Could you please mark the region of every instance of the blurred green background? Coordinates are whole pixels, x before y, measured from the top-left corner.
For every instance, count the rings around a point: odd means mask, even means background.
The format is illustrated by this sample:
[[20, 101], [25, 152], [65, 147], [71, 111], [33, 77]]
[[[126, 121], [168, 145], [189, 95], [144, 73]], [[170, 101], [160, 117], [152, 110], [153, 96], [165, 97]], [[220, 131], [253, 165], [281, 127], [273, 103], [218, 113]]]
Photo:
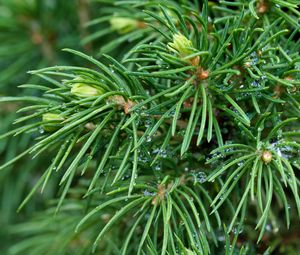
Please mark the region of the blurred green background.
[[[38, 77], [30, 76], [27, 71], [53, 65], [80, 65], [72, 55], [64, 53], [60, 50], [66, 47], [88, 52], [92, 51], [91, 43], [83, 45], [81, 41], [89, 32], [85, 24], [102, 9], [99, 5], [95, 8], [90, 8], [91, 3], [85, 0], [0, 0], [0, 96], [9, 96], [34, 95], [36, 91], [28, 89], [25, 90], [17, 86], [24, 84], [39, 83]], [[43, 170], [41, 167], [49, 161], [48, 157], [42, 157], [32, 160], [28, 155], [12, 166], [5, 168], [0, 174], [0, 254], [11, 254], [8, 250], [18, 239], [13, 226], [17, 223], [23, 222], [45, 208], [44, 201], [48, 198], [52, 198], [55, 192], [51, 187], [51, 183], [42, 195], [38, 192], [29, 203], [21, 212], [17, 213], [17, 208], [35, 184]], [[24, 151], [30, 144], [33, 137], [21, 135], [17, 137], [2, 139], [0, 143], [0, 165]], [[1, 104], [0, 113], [0, 135], [12, 129], [11, 125], [16, 116], [16, 112], [20, 105], [13, 103]], [[95, 10], [92, 14], [90, 10]]]

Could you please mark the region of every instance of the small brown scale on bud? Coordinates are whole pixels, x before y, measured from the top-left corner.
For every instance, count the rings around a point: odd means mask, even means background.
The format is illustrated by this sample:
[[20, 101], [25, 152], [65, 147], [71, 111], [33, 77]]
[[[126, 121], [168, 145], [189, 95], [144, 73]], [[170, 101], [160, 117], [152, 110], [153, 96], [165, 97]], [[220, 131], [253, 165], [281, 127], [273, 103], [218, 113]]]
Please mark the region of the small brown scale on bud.
[[130, 100], [129, 100], [128, 101], [124, 103], [124, 110], [125, 114], [129, 114], [130, 109], [136, 104], [132, 101]]
[[205, 70], [201, 67], [199, 67], [196, 73], [197, 74], [197, 78], [200, 80], [204, 80], [208, 78], [209, 76], [209, 71], [207, 70]]
[[280, 98], [281, 94], [285, 91], [284, 90], [280, 85], [277, 85], [274, 89], [274, 94], [275, 92], [274, 98]]
[[257, 12], [261, 14], [263, 14], [267, 12], [268, 8], [268, 7], [267, 3], [263, 0], [259, 2], [257, 6]]
[[125, 114], [129, 114], [130, 109], [136, 104], [133, 101], [129, 100], [126, 101], [123, 96], [111, 96], [110, 98], [109, 96], [109, 101], [110, 101], [118, 105], [119, 107], [124, 109]]
[[264, 150], [261, 157], [264, 162], [265, 163], [267, 164], [271, 162], [272, 160], [272, 153], [269, 151], [265, 150], [265, 152]]
[[137, 27], [140, 29], [146, 28], [147, 26], [145, 22], [139, 21], [137, 23]]
[[163, 201], [165, 198], [168, 192], [172, 189], [173, 185], [173, 183], [169, 183], [167, 186], [164, 184], [159, 184], [157, 188], [157, 193], [154, 197], [151, 202], [152, 205], [154, 205]]
[[290, 81], [293, 81], [294, 80], [293, 77], [289, 76], [287, 76], [283, 79]]
[[184, 101], [183, 106], [184, 104], [184, 108], [191, 108], [192, 106], [192, 105], [194, 98], [192, 97], [193, 98], [188, 98], [188, 99]]
[[200, 57], [198, 56], [193, 58], [192, 58], [188, 61], [192, 64], [190, 65], [197, 66], [198, 66], [200, 61]]
[[163, 200], [164, 200], [165, 195], [166, 191], [166, 189], [165, 185], [160, 185], [162, 184], [158, 185], [158, 190], [156, 195], [153, 199], [151, 203], [153, 205], [154, 205], [159, 202]]

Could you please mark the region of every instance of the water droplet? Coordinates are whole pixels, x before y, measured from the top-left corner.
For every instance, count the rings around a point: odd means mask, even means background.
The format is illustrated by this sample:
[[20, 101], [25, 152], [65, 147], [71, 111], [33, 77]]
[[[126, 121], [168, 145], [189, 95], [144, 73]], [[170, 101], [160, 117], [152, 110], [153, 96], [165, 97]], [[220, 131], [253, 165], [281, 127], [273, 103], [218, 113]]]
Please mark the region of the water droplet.
[[147, 142], [151, 142], [152, 141], [152, 137], [151, 136], [147, 136], [146, 140]]
[[225, 151], [225, 153], [229, 153], [234, 151], [234, 149], [232, 148], [226, 148]]
[[259, 83], [257, 81], [253, 81], [251, 84], [252, 87], [259, 87]]
[[282, 154], [280, 149], [278, 148], [277, 147], [276, 151], [279, 157], [282, 157]]
[[144, 196], [150, 196], [152, 194], [147, 190], [146, 190], [143, 192]]
[[207, 180], [207, 175], [203, 172], [197, 172], [199, 173], [195, 174], [195, 181], [202, 183], [206, 182]]
[[244, 165], [245, 161], [243, 160], [237, 163], [237, 164], [239, 167]]
[[160, 157], [165, 158], [167, 157], [167, 151], [163, 149], [160, 149], [158, 153]]
[[153, 196], [157, 193], [148, 192], [150, 191], [146, 190], [143, 192], [144, 196]]
[[238, 224], [236, 224], [232, 229], [232, 233], [236, 235], [241, 234], [243, 232], [243, 228], [242, 225]]
[[45, 133], [45, 132], [44, 128], [40, 126], [38, 129], [39, 133], [41, 134]]
[[217, 237], [218, 241], [223, 242], [225, 241], [225, 236], [223, 235], [218, 235]]
[[235, 181], [239, 176], [239, 174], [237, 174], [234, 178]]
[[154, 168], [156, 171], [160, 171], [161, 169], [161, 165], [160, 164], [156, 164]]
[[150, 119], [146, 119], [145, 122], [145, 127], [147, 128], [151, 126], [152, 122], [152, 120]]
[[272, 225], [271, 224], [267, 224], [266, 227], [266, 231], [271, 232], [272, 230]]
[[267, 78], [267, 76], [265, 75], [263, 75], [259, 78], [262, 80], [266, 80]]
[[169, 112], [169, 117], [174, 117], [175, 116], [175, 112], [177, 111], [173, 110]]

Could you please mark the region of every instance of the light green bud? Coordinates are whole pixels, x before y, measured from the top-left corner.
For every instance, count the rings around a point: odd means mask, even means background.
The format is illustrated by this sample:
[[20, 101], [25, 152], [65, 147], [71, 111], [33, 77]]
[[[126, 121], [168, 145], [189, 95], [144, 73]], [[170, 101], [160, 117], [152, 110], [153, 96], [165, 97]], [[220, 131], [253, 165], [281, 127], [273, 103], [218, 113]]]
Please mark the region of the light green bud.
[[65, 119], [61, 116], [61, 115], [53, 113], [44, 113], [42, 119], [43, 117], [43, 121], [48, 122], [59, 122]]
[[129, 18], [121, 17], [114, 17], [110, 19], [110, 23], [113, 30], [117, 31], [118, 33], [123, 34], [130, 32], [140, 27], [140, 22], [137, 20]]
[[[74, 83], [72, 84], [71, 93], [79, 97], [86, 98], [86, 97], [99, 96], [103, 94], [104, 92], [102, 88], [97, 87], [93, 85], [87, 84], [80, 82], [76, 83]], [[75, 80], [81, 80], [80, 76], [77, 78], [73, 79]]]
[[49, 132], [56, 131], [60, 126], [60, 124], [64, 119], [61, 115], [53, 113], [44, 113], [42, 117], [43, 122], [47, 122], [43, 125], [43, 128], [44, 130]]
[[263, 152], [261, 157], [264, 162], [264, 163], [269, 164], [272, 160], [272, 153], [270, 151], [266, 150], [264, 151]]
[[179, 56], [183, 58], [193, 53], [192, 47], [193, 49], [193, 45], [192, 41], [185, 37], [184, 35], [180, 34], [176, 34], [174, 35], [173, 36], [173, 42], [169, 43], [168, 44], [168, 48], [173, 51], [179, 54]]

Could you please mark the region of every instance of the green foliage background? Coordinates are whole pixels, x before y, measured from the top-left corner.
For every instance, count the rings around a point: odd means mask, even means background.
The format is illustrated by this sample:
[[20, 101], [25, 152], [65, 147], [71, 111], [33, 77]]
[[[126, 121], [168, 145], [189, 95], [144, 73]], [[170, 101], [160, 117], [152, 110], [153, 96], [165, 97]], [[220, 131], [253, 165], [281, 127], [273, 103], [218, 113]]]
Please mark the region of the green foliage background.
[[299, 221], [300, 209], [299, 188], [300, 150], [299, 128], [300, 104], [300, 54], [299, 0], [208, 1], [112, 0], [23, 0], [0, 0], [0, 163], [0, 207], [0, 254], [7, 254], [131, 254], [299, 254]]

